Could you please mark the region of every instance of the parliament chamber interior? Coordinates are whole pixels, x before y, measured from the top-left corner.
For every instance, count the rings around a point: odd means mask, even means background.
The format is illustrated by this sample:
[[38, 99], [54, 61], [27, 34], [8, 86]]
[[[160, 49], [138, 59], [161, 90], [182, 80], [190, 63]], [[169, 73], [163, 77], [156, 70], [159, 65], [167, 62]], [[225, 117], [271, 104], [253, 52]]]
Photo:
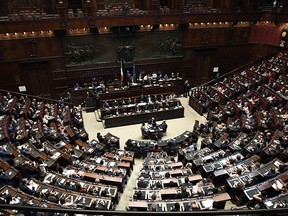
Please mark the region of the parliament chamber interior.
[[288, 1], [281, 0], [53, 0], [12, 0], [0, 2], [0, 156], [0, 215], [46, 216], [51, 215], [118, 215], [166, 213], [218, 215], [287, 215], [288, 207], [288, 38]]

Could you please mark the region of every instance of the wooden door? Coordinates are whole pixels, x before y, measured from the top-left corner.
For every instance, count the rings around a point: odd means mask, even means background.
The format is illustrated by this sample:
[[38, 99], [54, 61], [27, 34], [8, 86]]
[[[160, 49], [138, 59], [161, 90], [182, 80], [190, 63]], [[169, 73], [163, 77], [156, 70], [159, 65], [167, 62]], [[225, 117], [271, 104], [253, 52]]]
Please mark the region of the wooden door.
[[27, 84], [26, 86], [27, 90], [27, 93], [30, 94], [38, 96], [51, 97], [51, 89], [50, 84], [51, 84], [49, 76], [49, 62], [33, 62], [29, 63], [26, 63], [22, 64], [23, 78]]
[[211, 62], [212, 64], [212, 59], [215, 54], [216, 49], [212, 48], [204, 48], [200, 49], [195, 49], [194, 52], [196, 62], [195, 69], [195, 74], [194, 81], [196, 85], [199, 85], [209, 81], [212, 79], [212, 69]]

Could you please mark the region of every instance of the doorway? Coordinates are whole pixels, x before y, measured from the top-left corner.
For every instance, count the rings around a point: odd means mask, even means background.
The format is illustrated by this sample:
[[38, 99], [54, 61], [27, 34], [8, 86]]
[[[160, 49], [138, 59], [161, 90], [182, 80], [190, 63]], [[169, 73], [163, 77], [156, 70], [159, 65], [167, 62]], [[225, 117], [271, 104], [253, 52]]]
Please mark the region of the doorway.
[[27, 84], [26, 89], [27, 87], [27, 93], [30, 94], [38, 96], [47, 97], [51, 97], [51, 91], [49, 75], [48, 76], [49, 68], [49, 62], [45, 61], [40, 61], [42, 62], [36, 62], [22, 63], [21, 65], [23, 73], [23, 79]]

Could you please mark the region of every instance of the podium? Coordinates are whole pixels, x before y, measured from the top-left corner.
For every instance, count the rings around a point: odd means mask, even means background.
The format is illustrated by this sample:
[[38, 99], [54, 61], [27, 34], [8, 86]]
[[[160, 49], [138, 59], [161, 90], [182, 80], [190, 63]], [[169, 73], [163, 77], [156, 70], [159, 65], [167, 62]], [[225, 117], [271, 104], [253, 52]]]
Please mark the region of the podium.
[[86, 112], [94, 112], [95, 110], [94, 97], [87, 97], [85, 102]]

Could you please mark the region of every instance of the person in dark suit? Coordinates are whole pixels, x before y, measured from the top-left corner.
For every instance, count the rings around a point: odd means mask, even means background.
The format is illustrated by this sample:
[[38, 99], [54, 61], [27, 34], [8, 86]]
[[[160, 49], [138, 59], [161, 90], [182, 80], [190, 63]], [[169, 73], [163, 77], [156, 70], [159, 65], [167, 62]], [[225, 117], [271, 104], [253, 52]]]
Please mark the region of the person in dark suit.
[[1, 193], [0, 196], [0, 204], [8, 204], [9, 205], [12, 200], [12, 198], [11, 194], [7, 193]]
[[168, 125], [167, 124], [165, 120], [159, 125], [159, 129], [162, 129], [163, 132], [166, 133]]
[[265, 175], [265, 177], [267, 180], [275, 177], [279, 174], [276, 173], [276, 171], [274, 167], [272, 167], [269, 172]]
[[189, 182], [189, 178], [187, 175], [184, 179], [184, 183], [181, 184], [182, 187], [190, 187], [193, 185]]
[[236, 157], [236, 161], [235, 159], [234, 164], [237, 164], [243, 161], [241, 157], [241, 155], [237, 155]]
[[148, 122], [148, 124], [152, 126], [153, 127], [157, 126], [156, 125], [156, 121], [154, 117], [152, 117]]
[[106, 140], [104, 136], [103, 137], [99, 131], [97, 134], [97, 138], [99, 142], [105, 144]]
[[178, 202], [176, 202], [172, 210], [170, 211], [180, 211], [180, 203]]
[[138, 200], [139, 200], [143, 199], [142, 192], [139, 190], [135, 192], [134, 197], [135, 198]]
[[0, 172], [0, 186], [7, 185], [11, 185], [12, 184], [13, 186], [14, 181], [10, 181], [10, 177], [5, 175], [4, 171], [1, 169]]
[[26, 162], [22, 164], [20, 164], [19, 168], [19, 172], [20, 172], [23, 178], [29, 178], [27, 179], [34, 178], [38, 178], [39, 174], [39, 168], [35, 166], [30, 165], [28, 161], [24, 161]]
[[31, 195], [35, 195], [36, 193], [36, 191], [35, 190], [31, 190], [27, 185], [28, 183], [27, 179], [23, 179], [20, 183], [19, 185], [19, 189], [23, 192]]
[[112, 104], [112, 107], [115, 108], [119, 107], [119, 103], [115, 100]]
[[188, 190], [184, 187], [182, 187], [181, 190], [182, 191], [178, 194], [180, 199], [187, 198], [191, 197], [190, 196], [189, 192], [186, 191]]
[[140, 177], [139, 182], [138, 180], [137, 187], [140, 188], [145, 188], [149, 185], [144, 181], [144, 178]]

